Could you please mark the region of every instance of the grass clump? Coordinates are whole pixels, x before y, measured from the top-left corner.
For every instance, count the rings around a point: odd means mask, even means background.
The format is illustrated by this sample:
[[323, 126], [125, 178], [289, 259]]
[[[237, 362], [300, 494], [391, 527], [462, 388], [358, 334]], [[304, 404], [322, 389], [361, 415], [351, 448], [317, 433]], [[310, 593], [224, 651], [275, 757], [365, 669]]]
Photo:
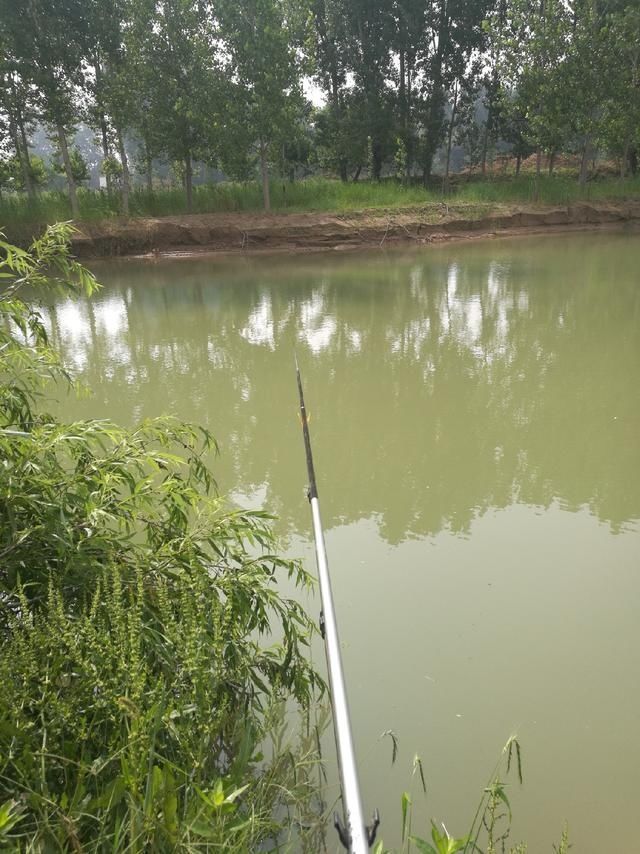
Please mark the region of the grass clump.
[[95, 279], [67, 254], [69, 226], [57, 226], [25, 252], [0, 242], [0, 552], [4, 558], [0, 572], [0, 685], [0, 844], [18, 850], [110, 851], [253, 850], [291, 830], [303, 799], [307, 804], [313, 790], [296, 766], [309, 758], [280, 744], [263, 753], [277, 712], [285, 701], [305, 711], [322, 685], [303, 654], [314, 627], [297, 602], [281, 597], [274, 582], [282, 572], [304, 587], [310, 580], [299, 565], [277, 557], [269, 520], [263, 513], [230, 512], [217, 494], [206, 460], [214, 441], [206, 432], [171, 419], [150, 420], [131, 432], [106, 422], [59, 423], [43, 412], [42, 395], [53, 381], [69, 382], [48, 341], [36, 307], [22, 297], [24, 286], [60, 287], [70, 294], [95, 289]]

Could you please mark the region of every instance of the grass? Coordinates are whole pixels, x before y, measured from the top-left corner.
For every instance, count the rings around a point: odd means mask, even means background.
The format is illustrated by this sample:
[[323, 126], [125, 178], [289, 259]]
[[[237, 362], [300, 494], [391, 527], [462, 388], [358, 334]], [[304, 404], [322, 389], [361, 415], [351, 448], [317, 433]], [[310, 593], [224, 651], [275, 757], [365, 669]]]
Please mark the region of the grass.
[[514, 203], [567, 204], [579, 201], [598, 201], [636, 198], [640, 196], [640, 177], [627, 179], [609, 178], [591, 181], [582, 187], [572, 175], [542, 176], [537, 179], [535, 175], [523, 174], [517, 176], [471, 181], [459, 187], [455, 195], [456, 200], [481, 203]]
[[[507, 176], [455, 181], [447, 197], [437, 189], [426, 190], [418, 185], [404, 186], [391, 179], [375, 182], [342, 183], [332, 179], [314, 178], [293, 183], [274, 181], [271, 186], [271, 202], [273, 211], [305, 212], [339, 212], [411, 207], [447, 202], [473, 204], [566, 204], [578, 201], [597, 201], [640, 197], [640, 177], [629, 179], [608, 178], [592, 181], [582, 187], [571, 175], [539, 176], [525, 173], [518, 176]], [[12, 231], [21, 225], [50, 223], [72, 219], [67, 195], [60, 191], [48, 191], [40, 194], [35, 202], [30, 203], [26, 196], [18, 194], [6, 195], [0, 200], [0, 227]], [[242, 184], [223, 183], [193, 187], [193, 213], [258, 212], [262, 210], [262, 193], [257, 183]], [[185, 193], [181, 188], [153, 190], [136, 189], [130, 194], [131, 217], [159, 217], [186, 214]], [[118, 196], [101, 191], [82, 190], [78, 193], [82, 221], [95, 221], [116, 217], [120, 213]]]

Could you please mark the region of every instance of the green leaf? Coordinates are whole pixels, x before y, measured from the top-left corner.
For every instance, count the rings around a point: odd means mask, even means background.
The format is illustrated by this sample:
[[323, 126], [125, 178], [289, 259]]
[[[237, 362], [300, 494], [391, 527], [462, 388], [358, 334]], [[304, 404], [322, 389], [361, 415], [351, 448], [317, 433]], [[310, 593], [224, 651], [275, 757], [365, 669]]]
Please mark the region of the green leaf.
[[24, 818], [24, 807], [14, 800], [9, 800], [0, 805], [0, 840], [6, 834], [20, 821]]
[[211, 794], [212, 798], [212, 802], [215, 807], [219, 807], [225, 802], [225, 798], [223, 782], [220, 777], [216, 782], [212, 793]]
[[496, 785], [493, 789], [493, 794], [500, 800], [505, 804], [508, 810], [510, 821], [512, 818], [512, 814], [510, 804], [502, 785]]
[[430, 843], [423, 839], [415, 836], [410, 836], [409, 841], [417, 847], [421, 854], [439, 854]]
[[408, 810], [411, 804], [411, 799], [409, 793], [405, 791], [402, 794], [401, 800], [402, 816], [402, 840], [404, 843], [406, 831], [407, 816]]

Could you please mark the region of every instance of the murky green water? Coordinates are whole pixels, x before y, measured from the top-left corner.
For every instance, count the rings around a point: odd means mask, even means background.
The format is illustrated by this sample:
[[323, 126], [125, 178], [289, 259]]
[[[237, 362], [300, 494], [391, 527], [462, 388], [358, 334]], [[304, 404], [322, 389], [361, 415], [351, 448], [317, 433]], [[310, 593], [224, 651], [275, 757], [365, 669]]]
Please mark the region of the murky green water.
[[[636, 234], [584, 234], [451, 246], [415, 253], [220, 260], [131, 261], [94, 265], [106, 287], [91, 304], [58, 303], [50, 317], [54, 340], [95, 393], [92, 400], [67, 401], [65, 416], [109, 417], [130, 424], [141, 417], [170, 412], [208, 425], [220, 441], [217, 481], [240, 503], [276, 512], [288, 550], [311, 561], [309, 513], [303, 490], [306, 479], [293, 371], [293, 350], [298, 354], [306, 386], [321, 498], [367, 811], [380, 807], [386, 843], [398, 842], [400, 792], [409, 787], [413, 755], [423, 758], [430, 794], [424, 808], [414, 786], [419, 813], [445, 820], [449, 829], [462, 836], [504, 742], [516, 730], [524, 747], [524, 787], [508, 787], [515, 815], [512, 843], [528, 838], [531, 852], [551, 851], [566, 818], [578, 854], [612, 851], [612, 834], [631, 850], [640, 786], [640, 244]], [[396, 767], [390, 767], [391, 745], [379, 735], [389, 728], [398, 734], [400, 750]]]

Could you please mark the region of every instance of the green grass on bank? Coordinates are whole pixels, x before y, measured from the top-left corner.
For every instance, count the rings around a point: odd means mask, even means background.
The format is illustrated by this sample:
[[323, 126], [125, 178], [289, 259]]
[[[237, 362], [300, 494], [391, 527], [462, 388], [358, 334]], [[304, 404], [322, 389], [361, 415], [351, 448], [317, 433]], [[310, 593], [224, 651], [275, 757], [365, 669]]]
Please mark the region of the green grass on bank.
[[[535, 177], [529, 173], [518, 176], [456, 181], [446, 195], [436, 189], [426, 190], [419, 185], [404, 186], [390, 178], [379, 183], [366, 181], [344, 184], [335, 180], [315, 178], [293, 183], [274, 181], [271, 187], [272, 210], [282, 212], [344, 212], [366, 209], [408, 207], [445, 202], [459, 204], [566, 204], [577, 201], [595, 201], [640, 197], [640, 177], [629, 179], [608, 178], [592, 181], [581, 187], [573, 176], [564, 175]], [[67, 195], [59, 190], [40, 193], [34, 204], [21, 194], [5, 195], [0, 201], [0, 227], [10, 232], [22, 224], [50, 223], [72, 219]], [[257, 183], [243, 184], [224, 183], [193, 187], [193, 213], [258, 212], [262, 211], [262, 191]], [[185, 214], [186, 210], [185, 194], [181, 188], [149, 191], [138, 188], [131, 193], [130, 209], [132, 217], [158, 217]], [[101, 191], [80, 190], [79, 198], [82, 221], [93, 221], [115, 217], [120, 213], [119, 196]]]

